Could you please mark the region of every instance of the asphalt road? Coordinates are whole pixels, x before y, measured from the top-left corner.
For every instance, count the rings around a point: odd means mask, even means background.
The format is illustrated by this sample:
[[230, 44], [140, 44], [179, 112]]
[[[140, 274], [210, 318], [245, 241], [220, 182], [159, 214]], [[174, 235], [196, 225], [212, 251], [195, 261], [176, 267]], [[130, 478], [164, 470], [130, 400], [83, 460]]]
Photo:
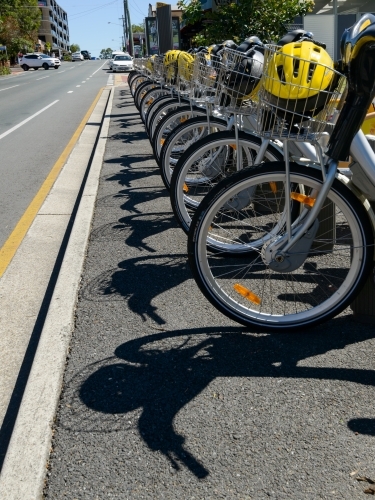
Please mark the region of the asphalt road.
[[272, 335], [246, 330], [225, 318], [206, 302], [193, 281], [186, 259], [186, 237], [173, 218], [167, 192], [164, 188], [144, 130], [126, 86], [116, 89], [93, 226], [76, 313], [76, 320], [56, 424], [45, 495], [48, 500], [71, 499], [256, 499], [362, 499], [375, 477], [375, 431], [374, 398], [375, 372], [373, 327], [354, 323], [350, 308], [333, 320], [308, 332]]
[[101, 88], [105, 86], [109, 77], [106, 64], [101, 61], [85, 61], [80, 63], [63, 62], [58, 70], [31, 70], [7, 77], [0, 78], [0, 210], [1, 214], [0, 235], [0, 249], [37, 192], [51, 169], [61, 154]]

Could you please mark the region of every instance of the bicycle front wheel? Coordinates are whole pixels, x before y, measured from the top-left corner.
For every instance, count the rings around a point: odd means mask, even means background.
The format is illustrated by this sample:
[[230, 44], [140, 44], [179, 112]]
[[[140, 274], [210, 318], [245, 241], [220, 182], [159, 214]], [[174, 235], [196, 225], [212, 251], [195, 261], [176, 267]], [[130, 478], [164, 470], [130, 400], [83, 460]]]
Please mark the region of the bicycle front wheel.
[[226, 120], [211, 116], [210, 119], [210, 126], [208, 126], [208, 120], [204, 115], [199, 117], [191, 118], [177, 126], [167, 137], [161, 149], [159, 163], [163, 182], [167, 189], [170, 189], [171, 178], [174, 168], [182, 154], [193, 144], [209, 135], [220, 131], [224, 131], [228, 128]]
[[[267, 245], [285, 233], [285, 200], [292, 198], [291, 192], [298, 186], [298, 192], [306, 196], [320, 191], [322, 185], [321, 171], [291, 163], [290, 186], [285, 185], [284, 162], [274, 162], [240, 172], [225, 180], [215, 187], [203, 201], [196, 212], [190, 228], [188, 244], [189, 261], [197, 284], [208, 300], [219, 310], [230, 318], [248, 327], [255, 327], [273, 331], [290, 331], [312, 326], [335, 316], [350, 304], [363, 285], [372, 266], [373, 248], [373, 237], [371, 225], [365, 208], [349, 189], [336, 179], [319, 214], [319, 228], [312, 245], [300, 267], [291, 272], [276, 272], [269, 267], [264, 256]], [[251, 193], [248, 205], [236, 209], [236, 200], [243, 197], [245, 193]], [[209, 253], [209, 241], [222, 244], [223, 253]], [[302, 204], [301, 213], [308, 209]]]
[[173, 170], [170, 186], [171, 203], [174, 214], [183, 230], [187, 233], [189, 229], [192, 216], [202, 200], [213, 187], [221, 180], [236, 172], [238, 162], [241, 169], [253, 167], [257, 162], [282, 160], [283, 156], [279, 149], [271, 143], [266, 146], [262, 158], [257, 158], [262, 146], [262, 139], [250, 133], [238, 132], [238, 144], [239, 148], [237, 151], [235, 131], [221, 131], [207, 136], [191, 145], [180, 158]]

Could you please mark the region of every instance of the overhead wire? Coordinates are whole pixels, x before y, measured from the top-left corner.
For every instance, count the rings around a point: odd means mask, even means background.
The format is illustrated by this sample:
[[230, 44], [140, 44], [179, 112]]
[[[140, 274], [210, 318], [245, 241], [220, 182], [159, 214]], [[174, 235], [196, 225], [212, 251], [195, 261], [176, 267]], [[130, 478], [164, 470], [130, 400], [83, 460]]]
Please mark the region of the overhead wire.
[[88, 10], [80, 12], [81, 13], [72, 14], [68, 16], [69, 20], [72, 19], [72, 18], [77, 19], [80, 17], [82, 17], [89, 13], [96, 11], [118, 2], [118, 0], [112, 0], [114, 1], [109, 2]]

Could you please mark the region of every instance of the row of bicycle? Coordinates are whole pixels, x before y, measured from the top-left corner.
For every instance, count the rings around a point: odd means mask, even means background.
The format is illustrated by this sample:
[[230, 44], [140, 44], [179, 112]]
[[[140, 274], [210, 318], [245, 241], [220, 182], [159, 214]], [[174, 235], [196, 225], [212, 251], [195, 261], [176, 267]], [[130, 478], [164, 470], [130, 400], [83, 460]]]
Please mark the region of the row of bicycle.
[[[164, 184], [170, 192], [173, 211], [182, 228], [188, 235], [188, 255], [194, 278], [207, 299], [219, 310], [232, 319], [247, 326], [275, 331], [296, 330], [322, 322], [338, 314], [352, 302], [363, 286], [373, 266], [375, 217], [370, 202], [375, 199], [375, 158], [369, 138], [360, 129], [375, 96], [375, 17], [368, 14], [342, 35], [342, 62], [334, 63], [322, 45], [313, 40], [312, 35], [301, 30], [290, 33], [276, 45], [264, 45], [255, 37], [248, 38], [238, 48], [226, 43], [190, 54], [174, 51], [152, 59], [135, 61], [136, 69], [128, 77], [129, 87], [146, 128]], [[349, 167], [339, 161], [351, 159]]]

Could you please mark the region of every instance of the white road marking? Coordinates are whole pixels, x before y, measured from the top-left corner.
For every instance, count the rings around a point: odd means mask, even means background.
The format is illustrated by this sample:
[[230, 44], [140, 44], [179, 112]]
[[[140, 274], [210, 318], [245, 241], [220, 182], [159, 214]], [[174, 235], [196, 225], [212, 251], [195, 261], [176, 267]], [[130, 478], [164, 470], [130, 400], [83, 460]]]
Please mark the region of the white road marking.
[[95, 71], [91, 76], [92, 76], [98, 71], [103, 68], [104, 65], [108, 63], [106, 62], [108, 61], [104, 62], [102, 66]]
[[86, 81], [82, 81], [82, 83], [86, 83]]
[[37, 81], [40, 80], [47, 78], [49, 78], [49, 76], [46, 76], [38, 79], [36, 79]]
[[82, 85], [78, 85], [75, 87], [80, 87]]
[[49, 108], [58, 102], [59, 102], [59, 100], [55, 100], [55, 101], [40, 110], [36, 113], [31, 116], [18, 124], [7, 131], [0, 135], [0, 140], [8, 135], [28, 122]]
[[16, 85], [14, 86], [2, 89], [0, 89], [0, 92], [6, 90], [14, 88], [19, 86], [21, 85]]
[[73, 93], [73, 91], [69, 91], [66, 93]]

